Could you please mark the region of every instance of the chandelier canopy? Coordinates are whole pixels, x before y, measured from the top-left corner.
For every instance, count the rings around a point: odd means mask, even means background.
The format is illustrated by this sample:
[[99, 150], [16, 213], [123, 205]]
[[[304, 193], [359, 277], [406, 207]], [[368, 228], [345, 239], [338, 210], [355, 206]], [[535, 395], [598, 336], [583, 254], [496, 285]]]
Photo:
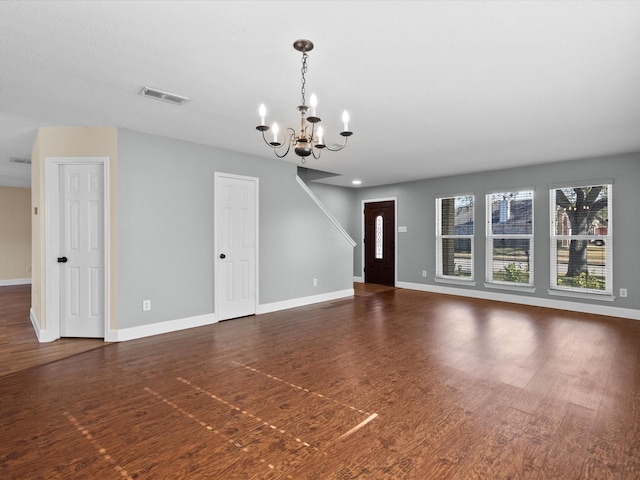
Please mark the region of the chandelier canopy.
[[[261, 132], [266, 144], [273, 148], [275, 155], [279, 158], [285, 157], [293, 145], [295, 153], [301, 158], [302, 163], [306, 163], [306, 157], [312, 155], [315, 159], [319, 158], [322, 150], [337, 151], [341, 150], [346, 146], [348, 137], [354, 133], [348, 130], [349, 116], [348, 111], [343, 112], [342, 118], [344, 129], [340, 134], [344, 139], [343, 144], [329, 147], [325, 144], [324, 134], [322, 126], [318, 125], [322, 120], [316, 115], [317, 99], [314, 93], [310, 98], [310, 106], [306, 106], [306, 79], [308, 52], [314, 48], [313, 42], [302, 39], [293, 43], [294, 49], [302, 53], [301, 86], [301, 104], [297, 107], [301, 117], [300, 129], [297, 133], [294, 128], [286, 128], [282, 142], [278, 139], [279, 129], [278, 124], [274, 123], [270, 128], [265, 122], [266, 116], [266, 108], [263, 103], [259, 108], [259, 115], [262, 123], [255, 128]], [[273, 141], [268, 141], [264, 133], [272, 129]]]

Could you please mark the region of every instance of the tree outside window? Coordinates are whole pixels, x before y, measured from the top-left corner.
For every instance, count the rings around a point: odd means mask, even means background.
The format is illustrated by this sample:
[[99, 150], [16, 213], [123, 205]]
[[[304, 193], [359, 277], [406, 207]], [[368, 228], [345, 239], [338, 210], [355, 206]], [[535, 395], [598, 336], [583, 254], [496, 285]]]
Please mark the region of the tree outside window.
[[612, 294], [612, 273], [611, 191], [613, 187], [609, 184], [559, 188], [550, 190], [551, 220], [553, 227], [551, 233], [551, 287], [558, 290], [580, 291], [588, 293]]

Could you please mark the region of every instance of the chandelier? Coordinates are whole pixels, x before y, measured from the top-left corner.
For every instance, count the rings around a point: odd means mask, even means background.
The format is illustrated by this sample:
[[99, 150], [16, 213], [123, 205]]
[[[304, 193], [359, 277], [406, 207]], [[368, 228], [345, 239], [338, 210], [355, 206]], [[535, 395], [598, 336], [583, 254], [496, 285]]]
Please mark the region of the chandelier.
[[[306, 106], [306, 79], [308, 52], [314, 48], [312, 41], [301, 39], [293, 43], [294, 49], [302, 53], [301, 84], [301, 103], [297, 108], [301, 115], [300, 129], [297, 133], [294, 128], [287, 128], [280, 142], [278, 123], [273, 123], [272, 128], [265, 124], [266, 109], [263, 103], [259, 108], [259, 115], [262, 123], [255, 128], [261, 132], [266, 144], [273, 148], [275, 155], [279, 158], [285, 157], [293, 145], [295, 153], [301, 158], [302, 164], [306, 163], [306, 157], [312, 155], [315, 159], [319, 158], [322, 150], [337, 151], [341, 150], [346, 146], [348, 137], [354, 133], [348, 130], [349, 117], [347, 110], [343, 112], [342, 118], [344, 129], [340, 134], [344, 139], [343, 145], [336, 144], [329, 148], [325, 143], [324, 134], [322, 126], [318, 125], [322, 120], [316, 115], [317, 99], [313, 93], [310, 98], [310, 106]], [[273, 135], [273, 141], [268, 141], [264, 133], [271, 130]]]

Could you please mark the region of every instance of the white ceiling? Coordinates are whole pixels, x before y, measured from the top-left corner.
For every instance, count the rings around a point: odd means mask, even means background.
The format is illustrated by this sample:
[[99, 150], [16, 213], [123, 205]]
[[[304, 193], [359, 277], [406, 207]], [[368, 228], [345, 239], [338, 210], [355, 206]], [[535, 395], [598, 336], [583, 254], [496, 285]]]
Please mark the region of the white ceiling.
[[[640, 2], [634, 1], [334, 1], [126, 1], [2, 1], [0, 19], [0, 175], [4, 184], [18, 184], [28, 177], [28, 167], [8, 163], [11, 156], [29, 156], [38, 126], [114, 125], [263, 156], [273, 156], [254, 127], [259, 123], [257, 108], [261, 102], [268, 106], [268, 123], [277, 120], [281, 126], [298, 126], [297, 106], [300, 102], [300, 54], [291, 47], [295, 39], [308, 38], [316, 44], [308, 60], [307, 91], [319, 97], [318, 112], [329, 138], [337, 141], [342, 109], [350, 111], [352, 136], [346, 149], [339, 153], [324, 152], [320, 160], [309, 159], [307, 167], [340, 174], [326, 183], [349, 186], [352, 179], [360, 178], [365, 186], [640, 150]], [[190, 97], [188, 104], [177, 106], [137, 96], [143, 85]], [[300, 162], [291, 152], [285, 161]]]

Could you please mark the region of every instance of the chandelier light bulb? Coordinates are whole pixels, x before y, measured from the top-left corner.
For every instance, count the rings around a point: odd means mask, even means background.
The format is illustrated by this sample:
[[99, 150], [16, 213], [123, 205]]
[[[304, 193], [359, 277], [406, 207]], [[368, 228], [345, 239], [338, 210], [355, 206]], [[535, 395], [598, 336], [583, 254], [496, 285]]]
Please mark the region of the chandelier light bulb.
[[319, 125], [317, 133], [318, 135], [318, 144], [323, 144], [323, 127]]
[[261, 125], [264, 126], [265, 124], [266, 112], [266, 108], [264, 104], [261, 104], [259, 108], [259, 115], [261, 119]]
[[344, 131], [348, 131], [349, 113], [345, 110], [342, 115], [342, 120], [344, 124]]
[[277, 143], [277, 136], [279, 132], [279, 128], [277, 123], [274, 122], [272, 128], [274, 140], [273, 139], [274, 143]]
[[316, 116], [317, 98], [315, 94], [312, 94], [310, 98], [310, 101], [311, 111], [310, 115], [315, 117]]

